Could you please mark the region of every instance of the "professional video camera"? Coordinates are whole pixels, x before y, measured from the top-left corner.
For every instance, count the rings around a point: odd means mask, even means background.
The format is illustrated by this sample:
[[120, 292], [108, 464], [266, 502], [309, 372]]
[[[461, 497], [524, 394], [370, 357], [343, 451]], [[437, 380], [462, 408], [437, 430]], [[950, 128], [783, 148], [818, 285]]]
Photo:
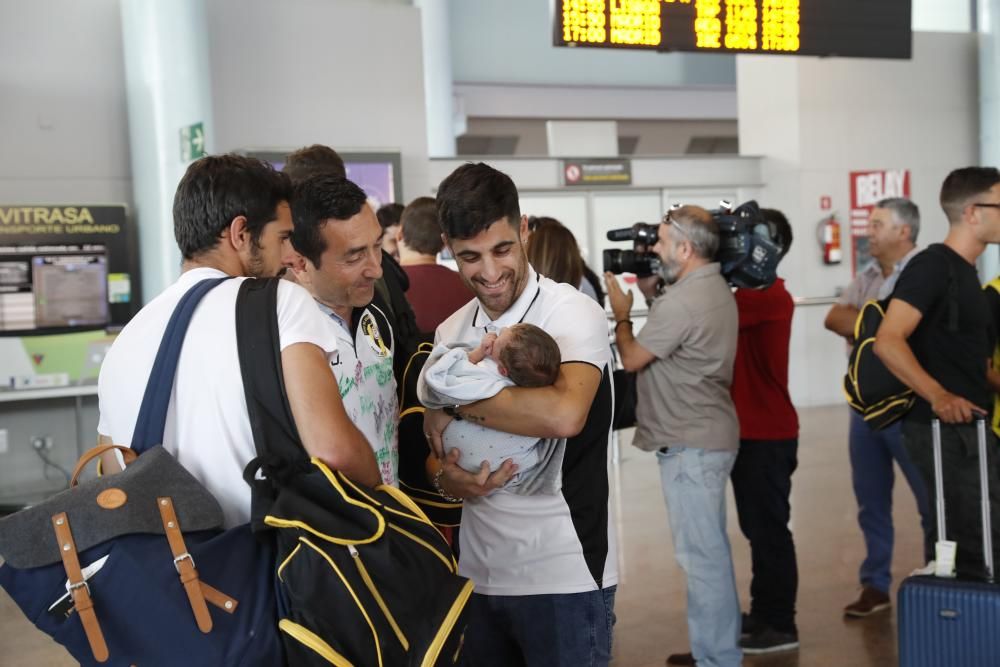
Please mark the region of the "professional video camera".
[[[714, 259], [721, 264], [721, 273], [730, 285], [737, 287], [761, 288], [770, 286], [776, 278], [776, 268], [782, 252], [772, 226], [764, 219], [756, 201], [749, 201], [734, 209], [730, 203], [722, 200], [718, 209], [709, 211], [719, 228], [719, 247]], [[615, 229], [606, 233], [610, 241], [633, 241], [633, 250], [607, 249], [603, 251], [604, 270], [616, 274], [630, 272], [641, 278], [659, 273], [661, 264], [660, 257], [651, 251], [657, 240], [659, 224], [637, 222], [631, 227]]]

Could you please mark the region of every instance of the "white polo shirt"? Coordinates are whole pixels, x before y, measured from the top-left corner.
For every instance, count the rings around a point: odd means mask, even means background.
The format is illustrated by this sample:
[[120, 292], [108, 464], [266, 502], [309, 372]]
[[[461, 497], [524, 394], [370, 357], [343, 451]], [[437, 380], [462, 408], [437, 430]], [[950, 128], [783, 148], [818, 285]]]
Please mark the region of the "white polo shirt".
[[605, 312], [595, 301], [572, 287], [540, 276], [530, 267], [527, 284], [513, 306], [493, 322], [475, 299], [456, 312], [438, 327], [435, 342], [478, 344], [488, 327], [501, 328], [523, 321], [541, 327], [555, 339], [560, 349], [563, 363], [578, 362], [594, 365], [602, 374], [602, 380], [582, 433], [568, 440], [562, 468], [562, 491], [554, 495], [517, 495], [501, 489], [488, 497], [466, 500], [462, 512], [460, 574], [473, 580], [477, 593], [492, 595], [566, 594], [597, 590], [617, 584], [617, 552], [609, 502], [608, 460], [611, 432], [612, 400], [610, 373], [611, 356]]
[[350, 419], [367, 439], [374, 453], [384, 484], [398, 487], [399, 456], [398, 451], [398, 431], [399, 411], [396, 382], [393, 373], [393, 333], [387, 315], [373, 303], [363, 308], [354, 310], [355, 328], [353, 334], [346, 322], [324, 304], [316, 302], [320, 310], [334, 322], [338, 340], [337, 349], [327, 356], [338, 383], [343, 404]]
[[[237, 294], [243, 278], [234, 278], [217, 286], [207, 294], [194, 312], [180, 355], [163, 441], [164, 447], [215, 496], [223, 510], [226, 528], [249, 522], [251, 493], [243, 477], [244, 468], [257, 455], [247, 410], [237, 349], [235, 309]], [[120, 445], [130, 445], [145, 388], [167, 323], [181, 297], [198, 281], [226, 276], [217, 269], [201, 268], [184, 272], [177, 281], [145, 306], [122, 330], [106, 355], [98, 378], [99, 412], [98, 432]], [[314, 343], [329, 355], [337, 350], [337, 327], [316, 308], [314, 300], [303, 287], [282, 280], [277, 293], [277, 311], [281, 350], [298, 342]]]

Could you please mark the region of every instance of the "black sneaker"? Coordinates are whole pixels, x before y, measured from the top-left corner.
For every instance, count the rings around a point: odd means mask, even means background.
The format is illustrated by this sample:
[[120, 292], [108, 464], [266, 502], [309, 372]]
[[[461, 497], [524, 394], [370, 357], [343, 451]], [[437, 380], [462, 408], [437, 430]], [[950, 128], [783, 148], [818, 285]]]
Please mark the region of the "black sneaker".
[[741, 613], [741, 638], [745, 638], [750, 636], [766, 627], [764, 623], [759, 620], [751, 614], [745, 613]]
[[766, 626], [749, 636], [741, 637], [740, 645], [744, 653], [750, 655], [795, 650], [800, 647], [797, 632], [790, 633], [777, 631], [772, 628]]

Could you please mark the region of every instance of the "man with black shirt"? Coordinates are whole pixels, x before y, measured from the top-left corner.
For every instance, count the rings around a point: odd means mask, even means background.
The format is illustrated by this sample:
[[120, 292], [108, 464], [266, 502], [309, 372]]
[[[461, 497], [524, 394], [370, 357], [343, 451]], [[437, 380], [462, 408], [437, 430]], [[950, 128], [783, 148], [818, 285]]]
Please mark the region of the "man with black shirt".
[[[934, 491], [930, 420], [936, 417], [941, 420], [942, 456], [948, 538], [958, 543], [956, 564], [960, 572], [981, 574], [983, 567], [977, 438], [975, 426], [970, 425], [974, 418], [989, 418], [993, 399], [986, 375], [997, 337], [974, 264], [988, 244], [1000, 243], [1000, 173], [996, 168], [970, 167], [952, 171], [941, 186], [940, 202], [951, 227], [943, 244], [933, 244], [910, 261], [900, 276], [875, 343], [875, 353], [898, 378], [917, 393], [917, 401], [903, 423], [904, 444], [922, 474], [929, 490]], [[993, 544], [1000, 547], [1000, 485], [995, 464], [996, 439], [988, 429], [987, 468], [993, 519]]]

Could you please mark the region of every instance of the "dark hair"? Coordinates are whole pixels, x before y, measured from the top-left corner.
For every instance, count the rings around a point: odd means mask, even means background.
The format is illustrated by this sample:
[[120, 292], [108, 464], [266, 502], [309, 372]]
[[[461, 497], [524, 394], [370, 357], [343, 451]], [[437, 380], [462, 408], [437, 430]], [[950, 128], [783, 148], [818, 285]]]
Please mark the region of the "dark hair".
[[761, 208], [760, 213], [764, 219], [769, 225], [773, 240], [780, 246], [782, 259], [787, 254], [792, 244], [793, 238], [792, 227], [784, 214], [777, 209]]
[[467, 163], [459, 167], [440, 183], [436, 197], [439, 221], [446, 237], [458, 239], [471, 239], [495, 223], [505, 217], [509, 225], [517, 227], [520, 223], [520, 210], [517, 190], [509, 176], [483, 163]]
[[437, 208], [435, 199], [430, 197], [419, 197], [408, 204], [402, 214], [401, 221], [402, 239], [407, 246], [418, 253], [426, 255], [435, 255], [442, 250], [444, 243], [441, 237], [441, 228], [437, 215]]
[[345, 178], [328, 174], [319, 174], [310, 177], [296, 184], [292, 196], [292, 214], [294, 226], [291, 241], [295, 250], [319, 268], [322, 254], [326, 249], [326, 243], [320, 231], [329, 219], [347, 220], [357, 215], [366, 204], [367, 198], [363, 190], [353, 182]]
[[287, 156], [283, 170], [291, 179], [293, 183], [297, 183], [315, 175], [323, 173], [346, 178], [346, 168], [343, 158], [333, 149], [325, 145], [315, 144], [296, 150]]
[[548, 225], [555, 225], [562, 226], [561, 222], [554, 218], [546, 216], [528, 216], [528, 230], [532, 233]]
[[528, 239], [526, 250], [529, 263], [541, 274], [559, 283], [567, 283], [579, 289], [583, 274], [583, 262], [577, 242], [572, 232], [563, 225], [550, 223], [538, 226]]
[[404, 210], [404, 205], [397, 203], [391, 203], [381, 206], [376, 212], [376, 216], [383, 231], [388, 227], [400, 224], [402, 214]]
[[1000, 171], [993, 167], [967, 167], [954, 170], [947, 176], [942, 185], [940, 193], [940, 204], [951, 225], [961, 221], [962, 212], [968, 204], [970, 199], [987, 191], [1000, 181]]
[[276, 211], [280, 203], [289, 201], [291, 196], [291, 183], [286, 175], [277, 171], [269, 164], [259, 159], [231, 154], [204, 157], [189, 165], [176, 190], [173, 203], [174, 235], [183, 258], [189, 260], [216, 247], [223, 233], [237, 217], [245, 215], [251, 242], [256, 248], [265, 225], [276, 220]]
[[501, 363], [506, 369], [509, 377], [516, 385], [524, 387], [541, 387], [553, 384], [557, 379], [561, 362], [560, 350], [555, 340], [541, 328], [527, 323], [520, 323], [510, 326], [511, 339], [501, 350], [499, 357]]

